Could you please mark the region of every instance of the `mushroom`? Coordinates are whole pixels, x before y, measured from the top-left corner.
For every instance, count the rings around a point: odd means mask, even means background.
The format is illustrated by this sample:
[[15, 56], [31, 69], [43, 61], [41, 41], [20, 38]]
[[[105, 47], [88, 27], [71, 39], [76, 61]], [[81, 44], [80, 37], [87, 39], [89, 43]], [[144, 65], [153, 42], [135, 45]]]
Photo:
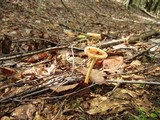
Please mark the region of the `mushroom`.
[[84, 49], [85, 55], [86, 53], [91, 60], [91, 62], [86, 75], [84, 83], [88, 84], [90, 75], [94, 65], [96, 61], [96, 60], [101, 59], [103, 59], [107, 57], [108, 56], [106, 52], [98, 48], [89, 46]]

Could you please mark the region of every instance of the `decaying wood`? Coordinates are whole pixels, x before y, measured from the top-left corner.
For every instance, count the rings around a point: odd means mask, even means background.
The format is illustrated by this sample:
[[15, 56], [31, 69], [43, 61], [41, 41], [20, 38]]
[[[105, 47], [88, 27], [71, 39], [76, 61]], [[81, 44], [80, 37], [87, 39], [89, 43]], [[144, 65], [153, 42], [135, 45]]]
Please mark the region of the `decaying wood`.
[[113, 40], [108, 42], [102, 43], [96, 46], [100, 46], [101, 48], [105, 48], [111, 46], [111, 45], [115, 45], [125, 42], [132, 43], [130, 44], [135, 43], [140, 40], [146, 39], [155, 35], [156, 35], [160, 34], [160, 31], [156, 31], [152, 30], [154, 31], [149, 31], [141, 34], [139, 35], [134, 35], [128, 38], [124, 38], [116, 40]]

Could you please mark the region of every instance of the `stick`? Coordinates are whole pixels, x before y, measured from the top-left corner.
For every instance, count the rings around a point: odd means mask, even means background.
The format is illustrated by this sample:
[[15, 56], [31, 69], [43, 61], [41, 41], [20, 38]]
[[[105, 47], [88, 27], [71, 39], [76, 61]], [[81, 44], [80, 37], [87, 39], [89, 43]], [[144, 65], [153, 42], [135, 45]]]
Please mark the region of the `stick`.
[[121, 80], [105, 80], [107, 84], [107, 82], [114, 83], [127, 84], [142, 84], [155, 85], [160, 85], [160, 82], [151, 82], [153, 81], [149, 82], [139, 81], [131, 80], [133, 81]]
[[154, 31], [149, 31], [141, 34], [139, 35], [134, 35], [128, 38], [119, 39], [117, 40], [113, 40], [108, 42], [102, 43], [101, 45], [97, 45], [102, 47], [100, 48], [105, 48], [110, 46], [111, 45], [116, 45], [122, 43], [126, 41], [129, 43], [134, 43], [138, 41], [139, 40], [145, 39], [154, 35], [160, 34], [160, 31], [158, 31], [152, 30]]
[[40, 50], [39, 51], [35, 51], [27, 53], [23, 53], [11, 56], [5, 57], [0, 57], [0, 61], [8, 60], [18, 58], [27, 56], [32, 55], [39, 53], [41, 53], [47, 51], [53, 50], [56, 49], [60, 49], [68, 47], [66, 46], [60, 46], [58, 47], [52, 47]]

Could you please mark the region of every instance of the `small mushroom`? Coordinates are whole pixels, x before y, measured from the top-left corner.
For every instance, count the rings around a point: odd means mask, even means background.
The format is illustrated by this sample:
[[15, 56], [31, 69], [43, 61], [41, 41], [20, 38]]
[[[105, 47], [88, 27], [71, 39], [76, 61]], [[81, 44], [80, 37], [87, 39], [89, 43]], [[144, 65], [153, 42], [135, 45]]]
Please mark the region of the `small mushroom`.
[[107, 57], [108, 56], [106, 52], [98, 48], [89, 46], [85, 48], [84, 51], [88, 56], [91, 60], [91, 62], [86, 75], [84, 83], [88, 84], [90, 75], [94, 65], [96, 61], [96, 60], [101, 59], [103, 59]]

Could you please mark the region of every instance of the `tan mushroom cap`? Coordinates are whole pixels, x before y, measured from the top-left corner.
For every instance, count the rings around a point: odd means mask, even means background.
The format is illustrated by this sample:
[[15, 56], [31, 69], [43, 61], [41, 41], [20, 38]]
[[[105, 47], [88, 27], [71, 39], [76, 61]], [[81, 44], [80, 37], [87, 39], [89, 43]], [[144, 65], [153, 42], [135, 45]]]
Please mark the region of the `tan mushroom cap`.
[[89, 46], [85, 48], [84, 51], [88, 56], [88, 57], [92, 58], [103, 59], [107, 57], [108, 55], [106, 52], [98, 48]]

